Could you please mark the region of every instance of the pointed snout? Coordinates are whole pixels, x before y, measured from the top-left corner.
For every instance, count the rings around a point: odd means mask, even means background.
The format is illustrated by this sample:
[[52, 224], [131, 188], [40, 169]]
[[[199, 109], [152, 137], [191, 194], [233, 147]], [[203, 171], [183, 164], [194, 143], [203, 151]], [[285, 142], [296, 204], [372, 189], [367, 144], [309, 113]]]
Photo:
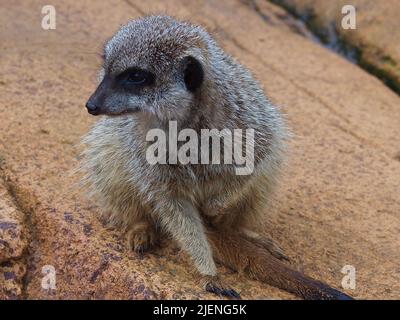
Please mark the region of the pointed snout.
[[86, 107], [89, 114], [94, 115], [99, 115], [100, 111], [100, 108], [91, 100], [93, 99], [89, 99], [87, 103], [86, 102]]
[[105, 102], [106, 98], [110, 95], [110, 81], [108, 77], [104, 77], [102, 81], [98, 86], [93, 94], [91, 95], [86, 104], [86, 107], [89, 114], [94, 115], [106, 114]]

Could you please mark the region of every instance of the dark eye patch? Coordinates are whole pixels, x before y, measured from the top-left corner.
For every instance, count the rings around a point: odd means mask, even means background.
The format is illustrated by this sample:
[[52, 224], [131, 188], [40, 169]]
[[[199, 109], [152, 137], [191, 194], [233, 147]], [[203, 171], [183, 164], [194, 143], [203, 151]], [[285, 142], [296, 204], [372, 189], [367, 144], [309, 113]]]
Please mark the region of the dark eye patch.
[[117, 82], [121, 85], [128, 88], [131, 87], [143, 87], [151, 85], [154, 83], [155, 78], [154, 74], [148, 71], [137, 68], [131, 68], [126, 70], [117, 76]]

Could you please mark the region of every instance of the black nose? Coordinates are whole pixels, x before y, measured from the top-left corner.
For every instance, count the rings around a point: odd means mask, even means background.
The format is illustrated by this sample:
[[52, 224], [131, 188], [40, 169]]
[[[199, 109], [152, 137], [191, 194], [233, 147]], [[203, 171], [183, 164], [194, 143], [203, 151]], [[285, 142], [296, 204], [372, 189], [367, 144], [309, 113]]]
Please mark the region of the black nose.
[[89, 113], [93, 115], [99, 114], [98, 113], [98, 108], [94, 103], [89, 100], [86, 104], [86, 107]]

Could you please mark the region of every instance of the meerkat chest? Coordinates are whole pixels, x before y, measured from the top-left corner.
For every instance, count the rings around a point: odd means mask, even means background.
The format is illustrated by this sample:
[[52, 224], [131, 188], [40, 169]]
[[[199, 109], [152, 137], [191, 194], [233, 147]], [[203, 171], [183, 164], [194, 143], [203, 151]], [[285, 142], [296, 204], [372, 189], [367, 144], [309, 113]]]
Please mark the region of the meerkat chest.
[[248, 181], [249, 177], [239, 177], [227, 173], [224, 175], [220, 175], [208, 177], [208, 179], [201, 180], [193, 189], [195, 200], [203, 214], [207, 216], [214, 216], [218, 215], [231, 205], [238, 201], [239, 201], [248, 185]]

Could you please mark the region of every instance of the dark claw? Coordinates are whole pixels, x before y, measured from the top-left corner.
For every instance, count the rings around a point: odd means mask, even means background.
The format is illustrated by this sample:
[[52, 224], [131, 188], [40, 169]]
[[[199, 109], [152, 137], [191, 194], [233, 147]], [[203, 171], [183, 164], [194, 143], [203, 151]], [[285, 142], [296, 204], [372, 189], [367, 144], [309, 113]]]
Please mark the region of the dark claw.
[[206, 291], [213, 293], [220, 296], [225, 296], [229, 298], [236, 299], [241, 299], [241, 297], [239, 293], [232, 289], [223, 289], [218, 287], [211, 283], [208, 283], [206, 286]]
[[142, 255], [143, 255], [148, 252], [150, 248], [148, 248], [150, 247], [146, 245], [142, 245], [140, 246], [139, 246], [134, 250], [137, 254]]
[[273, 256], [276, 256], [274, 257], [280, 260], [285, 261], [290, 263], [290, 260], [288, 256], [287, 258], [287, 256], [283, 254], [278, 254], [280, 255], [276, 254], [273, 254]]
[[215, 286], [211, 283], [207, 283], [205, 287], [206, 291], [219, 295], [220, 295], [221, 289]]
[[224, 290], [224, 291], [223, 295], [231, 298], [240, 300], [241, 298], [240, 294], [235, 291], [236, 290], [231, 289], [229, 290]]

